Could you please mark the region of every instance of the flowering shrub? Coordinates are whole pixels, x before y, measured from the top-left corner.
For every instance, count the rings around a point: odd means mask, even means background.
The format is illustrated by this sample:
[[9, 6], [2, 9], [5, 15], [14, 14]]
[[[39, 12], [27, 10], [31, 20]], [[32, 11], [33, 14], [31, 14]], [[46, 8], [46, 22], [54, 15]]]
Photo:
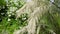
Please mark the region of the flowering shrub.
[[[28, 15], [27, 14], [23, 14], [18, 18], [16, 20], [15, 11], [17, 10], [23, 6], [24, 2], [21, 0], [6, 0], [4, 5], [4, 3], [1, 5], [0, 3], [0, 33], [2, 34], [9, 33], [7, 34], [11, 34], [15, 31], [13, 30], [19, 29], [26, 25], [27, 25], [27, 21], [26, 20], [28, 19]], [[2, 1], [1, 0], [1, 2], [2, 2]]]

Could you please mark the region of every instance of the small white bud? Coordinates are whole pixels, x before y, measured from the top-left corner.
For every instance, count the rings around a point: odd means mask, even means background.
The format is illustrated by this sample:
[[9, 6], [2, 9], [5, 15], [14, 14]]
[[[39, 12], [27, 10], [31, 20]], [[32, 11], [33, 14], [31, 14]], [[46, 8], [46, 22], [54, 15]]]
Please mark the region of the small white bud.
[[22, 20], [25, 20], [27, 18], [22, 18]]
[[7, 15], [10, 17], [12, 15]]
[[49, 0], [52, 2], [54, 2], [54, 0]]
[[8, 21], [10, 21], [12, 20], [8, 18]]

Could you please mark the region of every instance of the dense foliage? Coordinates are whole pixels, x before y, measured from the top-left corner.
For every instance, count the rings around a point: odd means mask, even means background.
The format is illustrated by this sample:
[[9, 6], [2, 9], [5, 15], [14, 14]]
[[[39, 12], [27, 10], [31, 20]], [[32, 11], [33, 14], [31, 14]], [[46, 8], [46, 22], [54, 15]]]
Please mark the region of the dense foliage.
[[23, 14], [19, 17], [21, 18], [16, 19], [15, 13], [17, 9], [21, 8], [23, 6], [24, 2], [21, 0], [22, 1], [18, 0], [14, 1], [16, 0], [1, 0], [0, 3], [0, 34], [8, 34], [6, 33], [11, 34], [15, 31], [13, 30], [19, 29], [26, 25], [27, 25], [27, 21], [26, 20], [28, 19], [28, 15], [27, 14]]
[[[25, 2], [22, 0], [0, 0], [0, 34], [13, 34], [14, 30], [16, 30], [21, 28], [27, 25], [28, 14], [23, 14], [18, 18], [16, 18], [16, 10], [17, 10], [23, 6]], [[60, 0], [59, 1], [57, 0], [53, 1], [52, 0], [51, 5], [53, 6], [49, 7], [53, 9], [49, 9], [47, 13], [44, 15], [43, 16], [39, 21], [39, 24], [41, 24], [41, 29], [39, 33], [40, 34], [53, 34], [52, 30], [53, 31], [55, 32], [53, 33], [60, 34]], [[52, 14], [51, 12], [52, 10]], [[49, 0], [49, 1], [50, 1], [51, 0]], [[53, 2], [54, 2], [54, 3], [53, 4]]]

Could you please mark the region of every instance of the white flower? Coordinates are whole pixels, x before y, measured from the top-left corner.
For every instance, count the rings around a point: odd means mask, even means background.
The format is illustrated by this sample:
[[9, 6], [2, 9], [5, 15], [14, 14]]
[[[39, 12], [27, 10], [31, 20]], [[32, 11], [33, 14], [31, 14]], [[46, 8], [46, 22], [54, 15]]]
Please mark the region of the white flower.
[[54, 2], [54, 0], [49, 0], [52, 2]]
[[10, 21], [12, 20], [8, 18], [8, 21]]
[[7, 15], [10, 17], [12, 15]]
[[22, 18], [22, 20], [25, 20], [27, 18]]
[[10, 9], [9, 10], [14, 12], [17, 8], [18, 7], [10, 7]]

